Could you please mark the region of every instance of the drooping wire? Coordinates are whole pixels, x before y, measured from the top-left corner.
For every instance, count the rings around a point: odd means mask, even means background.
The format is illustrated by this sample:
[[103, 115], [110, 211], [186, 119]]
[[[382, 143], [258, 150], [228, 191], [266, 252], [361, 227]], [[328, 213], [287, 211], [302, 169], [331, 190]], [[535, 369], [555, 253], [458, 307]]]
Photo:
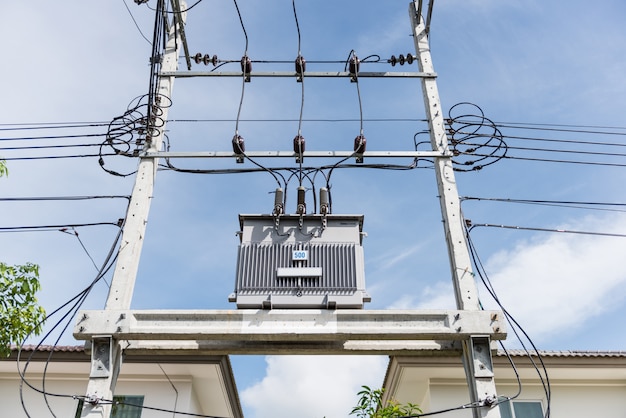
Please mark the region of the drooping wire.
[[[359, 66], [360, 62], [354, 50], [351, 50], [345, 63], [344, 72], [350, 66], [353, 79], [356, 85], [359, 108], [359, 116], [360, 130], [356, 140], [354, 141], [364, 141], [363, 112], [360, 89], [358, 80]], [[362, 144], [355, 143], [354, 152], [350, 155], [340, 160], [332, 166], [330, 168], [326, 177], [326, 185], [329, 195], [329, 201], [332, 201], [331, 184], [330, 182], [333, 171], [349, 159], [356, 157], [360, 150]]]
[[[486, 201], [506, 203], [527, 204], [531, 205], [548, 206], [568, 208], [590, 210], [616, 212], [626, 212], [626, 207], [626, 203], [589, 202], [579, 201], [540, 200], [500, 198], [491, 198], [471, 197], [465, 196], [460, 198], [461, 201]], [[625, 209], [610, 209], [605, 207], [624, 207]]]
[[[488, 292], [504, 314], [507, 321], [511, 326], [511, 328], [524, 350], [531, 363], [535, 369], [540, 380], [546, 397], [546, 410], [544, 418], [550, 418], [551, 394], [551, 387], [547, 369], [541, 354], [530, 337], [515, 318], [504, 307], [502, 303], [498, 297], [492, 284], [477, 253], [475, 246], [470, 235], [472, 227], [466, 227], [466, 236], [472, 260], [476, 268], [476, 272]], [[534, 351], [540, 364], [541, 368], [537, 365], [531, 353], [518, 333], [518, 330], [523, 335]]]
[[[242, 15], [238, 5], [237, 0], [233, 0], [245, 39], [245, 48], [241, 63], [242, 63], [242, 84], [241, 93], [235, 126], [235, 134], [233, 138], [233, 146], [236, 147], [243, 157], [244, 158], [263, 170], [271, 174], [274, 179], [277, 183], [280, 188], [282, 185], [275, 172], [255, 161], [246, 155], [242, 145], [243, 138], [239, 134], [239, 125], [245, 92], [245, 85], [249, 76], [248, 67], [248, 51], [249, 41], [246, 29], [244, 24]], [[279, 173], [278, 173], [282, 178], [284, 184], [284, 177]]]
[[[164, 10], [163, 13], [166, 14], [172, 14], [183, 13], [188, 11], [192, 9], [204, 0], [197, 0], [195, 3], [183, 10], [177, 11], [172, 11]], [[155, 11], [158, 9], [153, 8], [148, 5], [148, 8], [151, 10]], [[145, 0], [146, 2], [148, 1], [146, 0]]]
[[125, 0], [122, 0], [122, 1], [132, 20], [135, 26], [140, 34], [146, 41], [147, 43], [151, 45], [151, 43], [149, 39], [145, 36], [132, 13]]
[[299, 170], [299, 186], [302, 186], [303, 177], [302, 174], [304, 138], [302, 136], [302, 123], [305, 97], [304, 59], [301, 52], [301, 34], [296, 7], [295, 0], [292, 0], [292, 5], [295, 23], [296, 25], [298, 40], [298, 51], [296, 61], [296, 70], [301, 73], [300, 79], [301, 89], [301, 101], [297, 135], [295, 139], [297, 145]]
[[120, 228], [101, 267], [96, 276], [87, 287], [52, 312], [46, 315], [46, 318], [37, 326], [46, 322], [71, 304], [74, 303], [61, 318], [52, 327], [43, 337], [35, 347], [25, 362], [24, 367], [20, 367], [23, 343], [32, 335], [32, 330], [19, 345], [16, 362], [17, 367], [20, 378], [19, 392], [21, 405], [26, 415], [30, 417], [25, 402], [23, 390], [25, 385], [31, 389], [43, 395], [51, 415], [56, 416], [49, 405], [47, 396], [71, 398], [75, 398], [75, 395], [62, 394], [47, 392], [45, 383], [48, 365], [54, 352], [53, 348], [48, 356], [42, 377], [42, 389], [38, 388], [31, 383], [26, 378], [27, 370], [35, 354], [52, 333], [67, 319], [67, 322], [60, 332], [53, 346], [57, 345], [60, 339], [71, 323], [73, 318], [82, 305], [97, 282], [102, 279], [114, 264], [116, 258], [115, 251], [119, 244], [122, 234], [122, 229]]
[[[241, 95], [239, 104], [235, 128], [235, 136], [239, 135], [239, 124], [243, 103], [245, 92], [245, 88], [247, 75], [245, 69], [245, 64], [242, 73], [242, 82]], [[247, 33], [240, 10], [238, 5], [237, 0], [233, 0], [238, 16], [240, 23], [245, 39], [245, 47], [244, 54], [242, 60], [246, 59], [248, 56], [248, 51], [249, 41]]]

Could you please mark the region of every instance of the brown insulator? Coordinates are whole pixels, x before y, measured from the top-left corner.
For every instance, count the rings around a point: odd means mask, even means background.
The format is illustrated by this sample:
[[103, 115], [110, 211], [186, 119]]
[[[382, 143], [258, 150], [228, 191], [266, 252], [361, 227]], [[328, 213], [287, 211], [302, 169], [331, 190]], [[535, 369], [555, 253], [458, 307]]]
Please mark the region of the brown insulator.
[[361, 154], [365, 152], [366, 148], [366, 138], [361, 134], [356, 137], [354, 141], [354, 152]]
[[299, 54], [295, 61], [295, 71], [297, 75], [302, 76], [303, 74], [306, 70], [306, 60], [300, 55]]
[[248, 74], [252, 71], [251, 70], [252, 67], [250, 58], [246, 56], [243, 56], [241, 60], [241, 71], [246, 74]]
[[305, 149], [305, 141], [304, 137], [300, 135], [296, 135], [294, 138], [293, 143], [293, 147], [294, 151], [296, 154], [296, 162], [298, 163], [302, 162], [303, 159], [302, 154], [304, 153]]
[[365, 152], [366, 148], [366, 138], [361, 134], [355, 138], [354, 143], [354, 151], [356, 155], [356, 163], [363, 163], [363, 153]]
[[232, 143], [233, 151], [236, 155], [236, 162], [239, 163], [243, 163], [244, 159], [243, 155], [245, 151], [245, 146], [244, 139], [239, 135], [237, 134], [233, 136]]
[[350, 74], [354, 75], [357, 74], [360, 68], [360, 61], [356, 55], [354, 55], [350, 58], [349, 63], [349, 70]]

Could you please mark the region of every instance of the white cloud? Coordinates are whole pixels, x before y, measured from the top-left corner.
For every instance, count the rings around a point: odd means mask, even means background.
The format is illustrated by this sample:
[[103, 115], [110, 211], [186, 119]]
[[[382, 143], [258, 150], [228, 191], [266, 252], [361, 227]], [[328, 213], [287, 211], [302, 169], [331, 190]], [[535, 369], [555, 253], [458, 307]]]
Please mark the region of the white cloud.
[[358, 400], [356, 394], [362, 385], [381, 387], [387, 362], [386, 357], [376, 356], [267, 356], [267, 374], [260, 382], [242, 391], [241, 398], [249, 418], [278, 418], [299, 416], [329, 418], [347, 416]]
[[[501, 302], [522, 324], [541, 336], [581, 326], [590, 318], [610, 311], [625, 296], [619, 291], [626, 283], [626, 266], [623, 262], [624, 238], [615, 238], [585, 235], [553, 234], [533, 241], [520, 243], [513, 249], [500, 251], [488, 261], [486, 266]], [[563, 229], [605, 232], [626, 231], [626, 217], [602, 219], [584, 219]], [[488, 306], [494, 306], [493, 302], [487, 302]]]
[[[587, 321], [610, 312], [626, 299], [622, 290], [626, 284], [626, 266], [623, 262], [625, 238], [563, 233], [559, 234], [548, 234], [542, 232], [532, 240], [519, 242], [508, 249], [503, 249], [490, 257], [483, 260], [487, 273], [501, 303], [533, 338], [550, 337], [553, 342], [558, 340], [558, 335], [584, 327]], [[422, 309], [443, 308], [452, 308], [452, 286], [448, 283], [441, 282], [424, 288], [418, 299], [409, 295], [403, 296], [391, 305], [392, 309], [418, 308]], [[562, 229], [617, 234], [626, 233], [626, 216], [605, 218], [585, 218], [562, 227]], [[485, 309], [500, 309], [481, 284], [477, 283]]]

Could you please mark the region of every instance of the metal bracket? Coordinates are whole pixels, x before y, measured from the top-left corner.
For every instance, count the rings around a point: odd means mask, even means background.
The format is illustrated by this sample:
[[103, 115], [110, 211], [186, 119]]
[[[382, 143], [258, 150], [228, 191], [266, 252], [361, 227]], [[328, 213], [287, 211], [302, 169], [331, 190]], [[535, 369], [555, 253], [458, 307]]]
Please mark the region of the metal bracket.
[[474, 377], [479, 378], [487, 377], [488, 378], [494, 377], [493, 367], [491, 354], [490, 339], [488, 336], [473, 336], [469, 338], [473, 361], [473, 369]]
[[113, 351], [113, 340], [111, 335], [107, 335], [105, 336], [95, 336], [92, 338], [91, 365], [90, 378], [109, 378], [111, 371], [111, 362]]

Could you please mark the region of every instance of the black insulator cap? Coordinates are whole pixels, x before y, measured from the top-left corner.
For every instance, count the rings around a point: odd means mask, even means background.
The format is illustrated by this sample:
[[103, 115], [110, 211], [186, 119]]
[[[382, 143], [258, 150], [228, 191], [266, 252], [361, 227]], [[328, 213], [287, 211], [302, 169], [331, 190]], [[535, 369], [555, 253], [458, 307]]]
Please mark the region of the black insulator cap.
[[411, 53], [408, 53], [406, 57], [406, 60], [409, 65], [413, 63], [415, 58]]
[[195, 54], [193, 58], [196, 64], [200, 64], [202, 61], [202, 55], [199, 51], [199, 53]]
[[300, 55], [296, 58], [295, 63], [295, 72], [299, 75], [301, 76], [306, 70], [306, 60]]
[[397, 57], [396, 59], [395, 55], [392, 55], [390, 59], [389, 60], [389, 61], [393, 67], [394, 66], [397, 64]]
[[405, 58], [403, 54], [400, 54], [398, 58], [400, 65], [404, 65], [405, 61]]
[[211, 58], [209, 54], [205, 54], [202, 61], [204, 64], [205, 65], [209, 65], [207, 64], [211, 63]]

